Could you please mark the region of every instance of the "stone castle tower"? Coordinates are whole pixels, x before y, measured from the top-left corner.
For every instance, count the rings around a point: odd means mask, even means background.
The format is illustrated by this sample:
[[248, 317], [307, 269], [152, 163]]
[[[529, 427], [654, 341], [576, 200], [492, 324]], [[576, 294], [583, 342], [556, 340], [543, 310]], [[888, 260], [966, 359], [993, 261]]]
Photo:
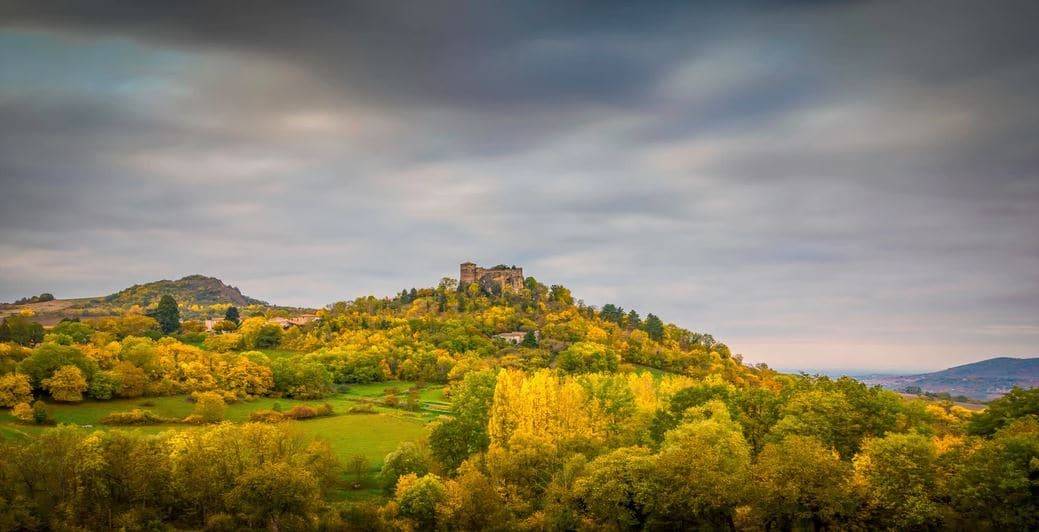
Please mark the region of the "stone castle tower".
[[478, 283], [486, 289], [496, 286], [502, 290], [508, 289], [515, 292], [522, 290], [524, 285], [524, 278], [522, 268], [514, 267], [497, 267], [488, 269], [479, 267], [470, 261], [460, 264], [460, 276], [459, 280], [462, 285], [473, 283]]

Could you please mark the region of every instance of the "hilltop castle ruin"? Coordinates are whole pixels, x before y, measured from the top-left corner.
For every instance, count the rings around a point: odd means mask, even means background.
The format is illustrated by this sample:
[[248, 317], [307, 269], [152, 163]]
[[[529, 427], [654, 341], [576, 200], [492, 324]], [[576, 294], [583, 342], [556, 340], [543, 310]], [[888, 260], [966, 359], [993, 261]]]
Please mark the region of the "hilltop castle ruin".
[[512, 291], [517, 292], [523, 289], [524, 285], [523, 269], [515, 266], [509, 267], [502, 265], [491, 268], [482, 268], [471, 262], [465, 262], [460, 265], [460, 283], [463, 285], [475, 282], [488, 291], [494, 286], [503, 291], [507, 288]]

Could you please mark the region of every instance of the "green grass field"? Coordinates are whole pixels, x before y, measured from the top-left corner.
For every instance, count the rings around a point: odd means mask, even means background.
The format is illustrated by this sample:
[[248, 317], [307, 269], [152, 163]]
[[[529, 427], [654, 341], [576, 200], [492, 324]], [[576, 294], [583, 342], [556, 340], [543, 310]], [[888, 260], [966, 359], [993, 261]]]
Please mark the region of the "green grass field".
[[[402, 442], [419, 440], [427, 434], [427, 424], [438, 415], [443, 397], [443, 386], [427, 386], [419, 393], [424, 408], [417, 412], [375, 406], [375, 414], [350, 414], [350, 408], [363, 402], [379, 400], [391, 388], [398, 388], [401, 398], [414, 382], [387, 382], [351, 386], [347, 392], [318, 401], [264, 398], [227, 405], [226, 419], [233, 422], [245, 422], [253, 411], [272, 408], [278, 402], [285, 411], [297, 404], [319, 404], [325, 402], [331, 404], [335, 412], [332, 416], [285, 423], [303, 434], [328, 441], [336, 455], [343, 461], [356, 454], [366, 455], [374, 471], [381, 467], [384, 457]], [[76, 404], [49, 404], [50, 416], [58, 423], [73, 424], [100, 430], [134, 430], [152, 434], [168, 430], [193, 430], [194, 426], [173, 424], [138, 427], [111, 427], [100, 424], [100, 419], [109, 413], [141, 408], [164, 417], [183, 418], [192, 412], [194, 405], [183, 395], [166, 397], [154, 397], [105, 401], [86, 401]], [[22, 424], [17, 422], [6, 409], [0, 412], [0, 437], [21, 437], [45, 431], [48, 427]], [[433, 402], [426, 406], [426, 397]]]

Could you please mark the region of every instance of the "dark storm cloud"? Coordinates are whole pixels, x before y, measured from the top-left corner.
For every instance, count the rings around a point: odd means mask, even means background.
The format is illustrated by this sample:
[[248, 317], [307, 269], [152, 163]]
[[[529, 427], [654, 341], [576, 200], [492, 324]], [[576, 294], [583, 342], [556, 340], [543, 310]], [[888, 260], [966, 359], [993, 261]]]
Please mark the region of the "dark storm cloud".
[[935, 367], [996, 354], [1034, 355], [1039, 332], [1039, 111], [1033, 94], [1039, 82], [1038, 6], [1031, 2], [989, 4], [938, 2], [675, 3], [289, 2], [256, 3], [28, 2], [0, 5], [0, 300], [47, 290], [64, 295], [93, 295], [145, 280], [200, 272], [224, 277], [255, 297], [311, 306], [370, 292], [384, 294], [451, 274], [461, 259], [522, 264], [545, 282], [563, 282], [592, 304], [614, 302], [717, 334], [751, 359], [788, 367]]

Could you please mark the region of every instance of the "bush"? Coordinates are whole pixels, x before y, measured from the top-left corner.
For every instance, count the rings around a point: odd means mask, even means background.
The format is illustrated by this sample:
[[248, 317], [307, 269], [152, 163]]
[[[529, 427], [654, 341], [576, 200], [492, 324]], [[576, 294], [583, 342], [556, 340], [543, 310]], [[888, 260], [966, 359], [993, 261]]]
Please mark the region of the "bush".
[[249, 417], [249, 421], [253, 422], [272, 423], [276, 423], [284, 421], [287, 417], [285, 415], [279, 412], [271, 410], [257, 410], [250, 413]]
[[330, 404], [326, 403], [318, 406], [301, 405], [297, 405], [284, 414], [287, 417], [295, 419], [305, 419], [315, 417], [327, 416], [332, 414], [333, 410]]
[[195, 394], [196, 401], [196, 405], [191, 417], [198, 417], [202, 421], [193, 421], [191, 422], [217, 423], [223, 420], [226, 409], [226, 404], [222, 395], [217, 392], [202, 392]]
[[134, 409], [126, 412], [116, 412], [110, 413], [100, 419], [100, 423], [106, 425], [146, 425], [168, 423], [177, 421], [159, 416], [148, 410]]
[[34, 417], [34, 412], [32, 407], [26, 402], [22, 402], [15, 405], [12, 410], [12, 413], [15, 418], [22, 422], [32, 422]]
[[291, 419], [300, 420], [331, 415], [333, 410], [330, 404], [325, 403], [319, 406], [303, 405], [299, 405], [293, 406], [288, 412], [280, 412], [273, 410], [258, 410], [250, 413], [250, 421], [271, 423], [275, 423]]
[[33, 419], [34, 423], [42, 425], [48, 423], [49, 419], [49, 412], [45, 403], [41, 400], [38, 400], [33, 403], [32, 407]]
[[384, 404], [389, 407], [397, 407], [399, 404], [399, 398], [395, 395], [388, 395], [383, 401]]
[[317, 416], [315, 409], [305, 405], [295, 405], [288, 411], [284, 413], [285, 416], [294, 419], [303, 419], [312, 418]]
[[352, 406], [349, 410], [349, 413], [356, 414], [372, 414], [376, 413], [372, 404], [368, 403], [363, 403]]

